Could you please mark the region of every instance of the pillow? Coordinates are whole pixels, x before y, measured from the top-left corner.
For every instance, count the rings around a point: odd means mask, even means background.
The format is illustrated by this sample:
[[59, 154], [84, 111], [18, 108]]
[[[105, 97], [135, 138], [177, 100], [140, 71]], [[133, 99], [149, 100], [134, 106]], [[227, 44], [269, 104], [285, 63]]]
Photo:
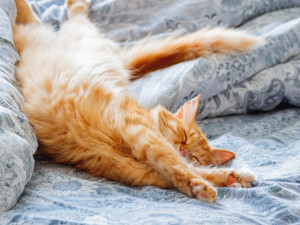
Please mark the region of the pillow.
[[0, 211], [5, 211], [13, 207], [16, 203], [26, 184], [30, 179], [33, 171], [34, 165], [33, 155], [37, 148], [37, 142], [36, 137], [24, 113], [22, 106], [23, 97], [14, 85], [15, 81], [14, 70], [15, 69], [14, 64], [19, 59], [13, 43], [12, 34], [12, 26], [14, 22], [16, 14], [16, 9], [13, 0], [0, 0]]

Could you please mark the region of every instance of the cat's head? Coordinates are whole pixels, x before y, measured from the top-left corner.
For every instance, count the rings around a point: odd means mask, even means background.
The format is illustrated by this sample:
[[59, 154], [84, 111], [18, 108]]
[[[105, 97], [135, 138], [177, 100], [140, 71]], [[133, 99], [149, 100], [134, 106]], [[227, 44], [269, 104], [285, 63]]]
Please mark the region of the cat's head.
[[151, 112], [155, 123], [164, 137], [171, 143], [173, 144], [180, 154], [196, 165], [206, 166], [211, 165], [222, 165], [228, 162], [232, 159], [235, 158], [235, 154], [229, 151], [218, 149], [214, 149], [209, 145], [206, 137], [198, 126], [195, 120], [198, 107], [199, 106], [200, 96], [198, 96], [184, 104], [174, 115], [161, 106], [154, 108]]

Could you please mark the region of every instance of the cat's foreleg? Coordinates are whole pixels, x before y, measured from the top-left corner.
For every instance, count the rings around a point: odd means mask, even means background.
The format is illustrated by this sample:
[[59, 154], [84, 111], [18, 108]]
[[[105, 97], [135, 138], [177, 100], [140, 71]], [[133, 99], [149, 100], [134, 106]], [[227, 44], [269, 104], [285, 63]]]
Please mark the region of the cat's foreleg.
[[237, 187], [250, 188], [255, 180], [255, 175], [250, 170], [246, 169], [239, 169], [217, 168], [194, 168], [194, 171], [199, 175], [212, 183], [216, 186], [221, 187]]
[[[112, 147], [106, 145], [95, 149], [79, 149], [67, 156], [69, 161], [76, 166], [76, 168], [86, 171], [96, 176], [98, 176], [130, 185], [142, 186], [147, 185], [154, 186], [162, 188], [170, 188], [174, 187], [171, 181], [164, 177], [156, 171], [152, 169], [149, 165], [138, 161], [130, 157], [123, 154], [117, 150]], [[65, 155], [62, 160], [66, 160]]]
[[[173, 146], [166, 141], [151, 125], [147, 126], [147, 123], [151, 123], [151, 121], [144, 121], [147, 119], [144, 117], [141, 122], [137, 123], [141, 118], [138, 114], [135, 119], [134, 113], [124, 117], [124, 127], [121, 127], [123, 138], [131, 147], [131, 155], [139, 161], [149, 164], [154, 169], [164, 176], [169, 178], [176, 187], [182, 192], [192, 197], [195, 197], [202, 201], [213, 202], [217, 200], [217, 194], [215, 188], [207, 181], [192, 171], [184, 160], [173, 148]], [[143, 109], [139, 109], [140, 112]]]

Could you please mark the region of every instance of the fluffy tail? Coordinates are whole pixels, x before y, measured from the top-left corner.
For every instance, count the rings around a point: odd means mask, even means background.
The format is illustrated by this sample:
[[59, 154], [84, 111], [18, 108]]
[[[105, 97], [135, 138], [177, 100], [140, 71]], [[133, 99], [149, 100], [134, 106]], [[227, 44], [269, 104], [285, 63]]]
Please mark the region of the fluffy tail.
[[126, 68], [130, 70], [132, 75], [132, 81], [150, 72], [168, 67], [175, 64], [185, 61], [195, 59], [202, 56], [206, 56], [215, 53], [224, 53], [229, 54], [243, 52], [251, 50], [264, 42], [262, 39], [248, 34], [247, 33], [230, 29], [214, 28], [216, 29], [203, 29], [193, 33], [191, 33], [181, 37], [170, 37], [162, 40], [158, 40], [147, 42], [145, 41], [136, 45], [130, 49], [126, 49], [123, 56], [126, 64]]

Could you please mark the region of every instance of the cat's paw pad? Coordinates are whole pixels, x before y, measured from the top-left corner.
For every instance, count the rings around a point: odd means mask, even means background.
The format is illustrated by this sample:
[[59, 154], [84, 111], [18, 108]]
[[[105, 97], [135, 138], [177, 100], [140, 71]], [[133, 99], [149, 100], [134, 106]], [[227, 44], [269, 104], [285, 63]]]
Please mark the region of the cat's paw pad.
[[241, 170], [235, 170], [230, 173], [228, 177], [227, 184], [228, 187], [233, 187], [250, 188], [255, 181], [255, 176], [250, 170], [246, 170], [245, 169]]
[[193, 179], [190, 185], [191, 186], [193, 195], [198, 199], [202, 201], [213, 203], [214, 202], [217, 200], [217, 193], [215, 189], [215, 188], [210, 185], [204, 184], [201, 180]]
[[180, 172], [176, 172], [176, 178], [174, 183], [177, 188], [182, 192], [186, 194], [191, 197], [195, 197], [200, 200], [202, 201], [209, 202], [215, 202], [217, 198], [217, 193], [215, 189], [212, 185], [198, 177], [192, 174]]

